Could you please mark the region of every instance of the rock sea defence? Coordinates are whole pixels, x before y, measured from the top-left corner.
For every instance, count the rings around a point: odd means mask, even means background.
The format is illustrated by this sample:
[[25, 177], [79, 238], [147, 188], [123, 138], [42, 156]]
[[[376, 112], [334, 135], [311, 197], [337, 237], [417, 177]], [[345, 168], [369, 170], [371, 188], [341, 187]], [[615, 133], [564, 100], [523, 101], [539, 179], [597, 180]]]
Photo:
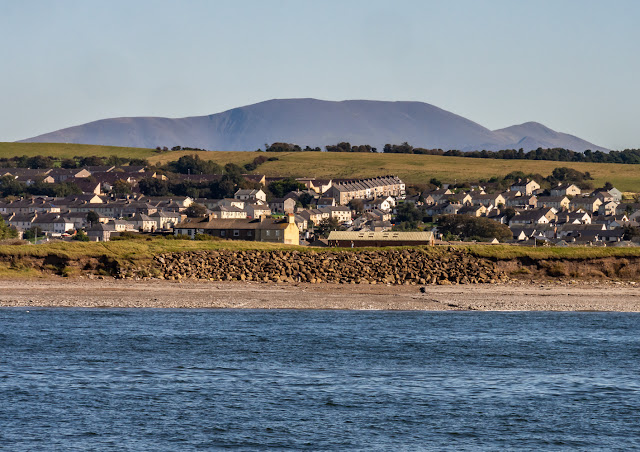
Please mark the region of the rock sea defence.
[[257, 250], [237, 251], [226, 250], [167, 253], [156, 256], [152, 265], [152, 274], [161, 279], [176, 280], [191, 279], [223, 281], [285, 282], [363, 284], [459, 284], [494, 283], [507, 280], [506, 274], [494, 263], [486, 259], [475, 257], [465, 251], [449, 250], [445, 253], [429, 253], [422, 249], [403, 249], [397, 250], [321, 251], [261, 251]]

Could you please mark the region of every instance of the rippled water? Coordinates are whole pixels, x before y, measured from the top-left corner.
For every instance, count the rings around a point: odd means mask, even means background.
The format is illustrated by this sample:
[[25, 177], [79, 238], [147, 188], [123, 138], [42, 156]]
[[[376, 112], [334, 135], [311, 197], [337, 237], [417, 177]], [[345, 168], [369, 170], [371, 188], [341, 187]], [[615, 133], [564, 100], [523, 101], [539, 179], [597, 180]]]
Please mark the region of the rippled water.
[[126, 310], [0, 309], [0, 450], [189, 450], [214, 448], [321, 450], [408, 450], [427, 449], [472, 450], [537, 449], [624, 450], [640, 447], [640, 315], [611, 313], [354, 312], [316, 311]]

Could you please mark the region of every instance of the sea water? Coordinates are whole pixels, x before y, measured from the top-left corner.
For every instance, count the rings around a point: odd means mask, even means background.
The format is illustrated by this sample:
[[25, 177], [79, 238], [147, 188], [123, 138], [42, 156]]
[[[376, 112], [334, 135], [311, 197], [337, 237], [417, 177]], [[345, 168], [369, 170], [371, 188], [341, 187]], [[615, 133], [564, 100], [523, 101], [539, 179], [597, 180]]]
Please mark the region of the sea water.
[[244, 450], [283, 449], [296, 450], [627, 450], [640, 447], [640, 314], [602, 313], [381, 312], [111, 309], [20, 309], [0, 309], [0, 450], [135, 450], [172, 451], [233, 448]]

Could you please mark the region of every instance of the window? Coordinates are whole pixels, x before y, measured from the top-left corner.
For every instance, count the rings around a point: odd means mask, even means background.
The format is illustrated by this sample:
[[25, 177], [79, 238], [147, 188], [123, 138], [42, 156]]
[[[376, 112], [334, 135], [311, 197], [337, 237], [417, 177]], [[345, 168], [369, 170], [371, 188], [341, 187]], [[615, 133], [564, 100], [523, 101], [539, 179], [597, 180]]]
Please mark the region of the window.
[[275, 231], [275, 235], [278, 236], [280, 235], [280, 231], [276, 230], [278, 231]]
[[270, 230], [266, 230], [266, 236], [269, 237], [270, 235], [271, 230], [270, 232]]
[[234, 230], [233, 232], [233, 236], [236, 237], [238, 237], [240, 235], [240, 231], [238, 230]]
[[248, 231], [247, 232], [247, 236], [250, 237], [252, 236], [252, 231], [250, 230]]
[[220, 232], [220, 236], [222, 237], [226, 236], [226, 232], [225, 230], [221, 230]]

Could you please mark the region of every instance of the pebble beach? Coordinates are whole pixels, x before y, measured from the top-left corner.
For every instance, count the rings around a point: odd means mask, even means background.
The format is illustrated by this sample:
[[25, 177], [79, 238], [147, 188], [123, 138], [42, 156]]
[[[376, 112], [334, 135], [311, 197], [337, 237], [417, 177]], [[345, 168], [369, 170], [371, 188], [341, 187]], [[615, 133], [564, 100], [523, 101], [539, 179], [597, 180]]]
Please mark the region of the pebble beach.
[[118, 308], [205, 308], [228, 309], [326, 309], [349, 310], [439, 310], [520, 311], [603, 311], [640, 312], [640, 286], [632, 282], [547, 282], [543, 283], [513, 282], [497, 284], [450, 285], [379, 285], [290, 283], [222, 282], [141, 280], [141, 281], [104, 279], [92, 280], [83, 278], [61, 279], [35, 280], [0, 280], [0, 307]]

